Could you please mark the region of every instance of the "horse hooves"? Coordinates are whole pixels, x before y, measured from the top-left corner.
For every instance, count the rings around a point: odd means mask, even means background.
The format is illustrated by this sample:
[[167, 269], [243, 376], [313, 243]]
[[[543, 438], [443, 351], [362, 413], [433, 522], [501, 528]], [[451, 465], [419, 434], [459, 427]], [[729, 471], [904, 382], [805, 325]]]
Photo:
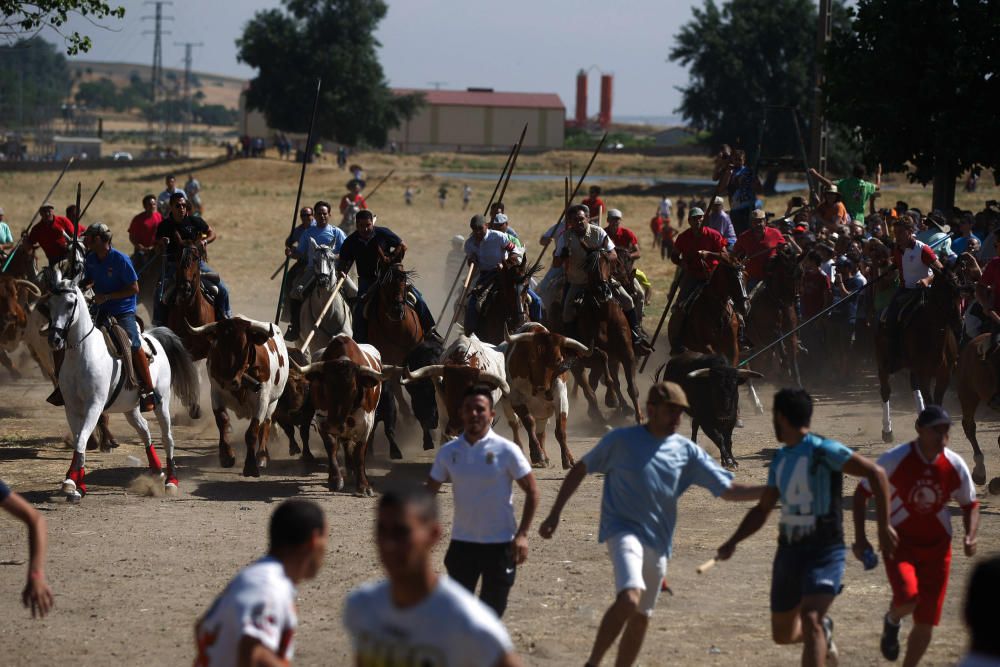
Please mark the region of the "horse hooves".
[[260, 468], [256, 465], [249, 463], [244, 466], [242, 474], [245, 477], [253, 477], [260, 478]]
[[76, 504], [80, 503], [82, 499], [82, 494], [75, 490], [69, 494], [68, 493], [65, 500], [69, 503]]
[[893, 437], [893, 433], [890, 429], [889, 431], [882, 431], [882, 441], [885, 443], [892, 443], [894, 439]]
[[975, 484], [981, 485], [986, 483], [986, 470], [984, 462], [984, 458], [981, 454], [974, 456], [975, 464], [972, 473], [972, 477]]
[[434, 444], [432, 439], [429, 438], [424, 440], [423, 445], [423, 451], [429, 451], [434, 449]]
[[87, 451], [95, 451], [99, 449], [99, 445], [94, 438], [90, 438], [87, 443], [86, 448]]
[[316, 459], [314, 455], [312, 454], [310, 450], [307, 449], [302, 451], [301, 456], [301, 460], [307, 464], [311, 464], [315, 463]]
[[727, 470], [732, 471], [738, 470], [739, 466], [738, 462], [734, 459], [729, 459], [723, 463], [723, 467]]
[[994, 477], [990, 482], [988, 486], [988, 490], [991, 495], [1000, 495], [1000, 477]]
[[398, 446], [394, 444], [390, 444], [390, 458], [393, 460], [401, 460], [403, 457], [402, 453], [398, 447]]
[[172, 497], [178, 495], [179, 490], [177, 482], [167, 482], [165, 485], [165, 494]]
[[375, 495], [374, 490], [369, 486], [357, 489], [354, 494], [355, 497], [374, 497]]
[[100, 446], [100, 451], [103, 453], [108, 453], [115, 449], [119, 447], [118, 441], [112, 439], [106, 443], [102, 443]]
[[221, 467], [226, 468], [230, 468], [235, 466], [236, 460], [235, 455], [224, 450], [225, 449], [220, 449], [220, 455], [219, 453]]
[[743, 419], [737, 419], [735, 426], [735, 428], [744, 428], [745, 426], [742, 420]]
[[301, 450], [299, 446], [294, 442], [291, 442], [289, 446], [289, 456], [296, 456], [300, 454]]
[[572, 458], [568, 459], [564, 458], [562, 461], [562, 469], [567, 470], [571, 469], [575, 464], [575, 462]]
[[201, 418], [201, 409], [199, 403], [189, 407], [189, 417], [196, 420]]
[[329, 479], [327, 484], [328, 488], [331, 492], [339, 492], [343, 491], [344, 487], [344, 481], [342, 477], [339, 478]]

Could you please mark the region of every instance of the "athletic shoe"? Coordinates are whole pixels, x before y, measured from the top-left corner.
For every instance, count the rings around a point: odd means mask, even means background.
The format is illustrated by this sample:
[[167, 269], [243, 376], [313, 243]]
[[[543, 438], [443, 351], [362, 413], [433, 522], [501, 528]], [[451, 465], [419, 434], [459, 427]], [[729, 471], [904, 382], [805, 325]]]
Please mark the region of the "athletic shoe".
[[883, 631], [881, 636], [880, 645], [881, 653], [886, 660], [893, 661], [897, 661], [900, 651], [899, 634], [901, 623], [894, 624], [889, 620], [888, 613], [883, 618]]
[[834, 622], [829, 616], [825, 616], [822, 621], [823, 630], [826, 637], [827, 645], [827, 653], [826, 664], [830, 667], [837, 667], [839, 664], [839, 652], [833, 640], [833, 634]]

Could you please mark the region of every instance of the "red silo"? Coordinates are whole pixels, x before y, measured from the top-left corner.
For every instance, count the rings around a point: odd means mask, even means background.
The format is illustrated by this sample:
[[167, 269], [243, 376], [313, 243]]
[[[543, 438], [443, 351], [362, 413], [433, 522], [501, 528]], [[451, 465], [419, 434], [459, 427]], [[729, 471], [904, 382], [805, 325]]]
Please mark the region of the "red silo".
[[576, 95], [575, 124], [579, 127], [585, 127], [587, 120], [587, 74], [585, 70], [581, 69], [577, 75]]
[[610, 74], [602, 74], [601, 79], [601, 96], [600, 101], [599, 124], [602, 129], [606, 129], [611, 125], [612, 111], [612, 82], [613, 76]]

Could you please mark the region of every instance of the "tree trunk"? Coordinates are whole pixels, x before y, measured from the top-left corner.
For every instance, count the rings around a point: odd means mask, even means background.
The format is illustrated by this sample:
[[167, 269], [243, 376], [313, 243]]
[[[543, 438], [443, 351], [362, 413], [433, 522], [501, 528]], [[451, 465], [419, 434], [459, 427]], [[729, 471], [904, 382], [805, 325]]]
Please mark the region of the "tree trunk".
[[780, 172], [778, 169], [772, 168], [767, 170], [765, 179], [763, 185], [763, 190], [765, 195], [770, 196], [777, 194], [776, 185]]
[[951, 160], [939, 155], [935, 161], [935, 170], [933, 182], [932, 207], [947, 214], [953, 207], [955, 201], [957, 170]]

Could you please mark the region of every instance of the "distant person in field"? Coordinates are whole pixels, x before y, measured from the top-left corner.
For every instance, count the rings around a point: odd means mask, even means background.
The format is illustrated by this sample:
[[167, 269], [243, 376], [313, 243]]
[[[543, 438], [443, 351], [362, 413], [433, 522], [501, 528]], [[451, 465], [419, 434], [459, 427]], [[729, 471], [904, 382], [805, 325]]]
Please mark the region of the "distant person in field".
[[184, 192], [186, 193], [188, 200], [192, 205], [193, 210], [192, 215], [202, 215], [203, 211], [202, 202], [200, 194], [201, 190], [201, 184], [193, 174], [189, 174], [188, 179], [184, 186]]
[[133, 246], [132, 262], [137, 266], [142, 266], [156, 248], [156, 231], [164, 217], [156, 210], [157, 200], [156, 196], [152, 194], [146, 194], [142, 200], [143, 211], [133, 217], [127, 230], [129, 239]]
[[463, 211], [467, 209], [469, 205], [472, 193], [472, 188], [468, 185], [464, 185], [462, 197], [463, 205], [462, 209]]
[[515, 652], [508, 633], [494, 612], [449, 576], [433, 571], [434, 548], [443, 536], [435, 498], [423, 487], [405, 487], [387, 491], [379, 500], [376, 517], [375, 540], [379, 559], [387, 575], [385, 580], [363, 584], [348, 595], [342, 616], [344, 626], [350, 636], [354, 654], [351, 664], [360, 667], [400, 666], [427, 667], [518, 667], [522, 664]]
[[298, 583], [315, 578], [323, 564], [328, 542], [328, 524], [320, 507], [311, 501], [293, 499], [282, 502], [271, 515], [269, 530], [269, 549], [267, 555], [244, 568], [230, 582], [195, 625], [196, 667], [289, 667], [294, 653], [294, 635], [299, 625], [295, 602]]
[[21, 496], [10, 489], [4, 482], [0, 479], [0, 507], [27, 526], [29, 535], [29, 555], [27, 580], [21, 596], [23, 605], [31, 610], [32, 617], [44, 617], [54, 605], [53, 595], [44, 573], [47, 548], [46, 522], [43, 516]]
[[581, 203], [589, 209], [590, 220], [596, 219], [601, 220], [606, 209], [605, 203], [600, 197], [602, 191], [599, 186], [593, 185], [589, 187], [588, 197], [584, 199]]
[[444, 209], [448, 194], [447, 188], [445, 185], [441, 185], [438, 190], [438, 200], [440, 208]]
[[157, 200], [157, 209], [164, 218], [169, 215], [171, 197], [175, 194], [180, 193], [185, 195], [185, 200], [187, 197], [183, 190], [176, 187], [176, 177], [172, 174], [165, 177], [165, 190], [158, 195]]
[[408, 185], [404, 191], [404, 201], [407, 206], [411, 206], [416, 193], [413, 187]]

